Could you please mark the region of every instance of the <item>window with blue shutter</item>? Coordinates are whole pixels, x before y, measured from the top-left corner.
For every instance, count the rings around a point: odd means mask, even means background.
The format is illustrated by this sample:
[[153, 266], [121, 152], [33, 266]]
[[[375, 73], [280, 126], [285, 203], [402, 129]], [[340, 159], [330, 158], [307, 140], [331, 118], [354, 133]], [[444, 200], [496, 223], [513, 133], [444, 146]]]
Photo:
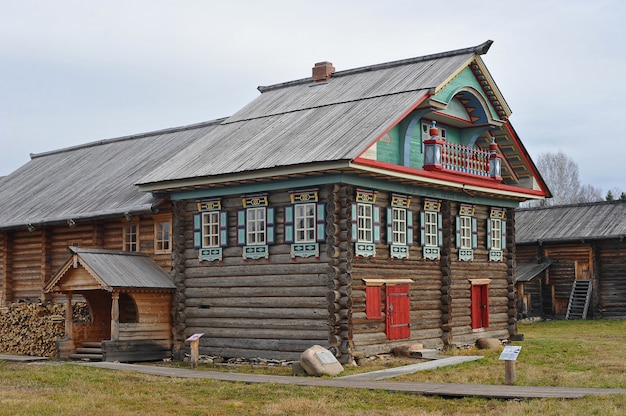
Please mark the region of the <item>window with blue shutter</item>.
[[402, 195], [392, 194], [391, 202], [391, 206], [387, 208], [387, 243], [390, 247], [390, 258], [403, 259], [408, 259], [409, 255], [409, 246], [413, 244], [413, 213], [408, 209], [410, 205], [410, 197]]
[[294, 261], [296, 257], [300, 257], [304, 258], [313, 256], [319, 259], [320, 253], [319, 243], [326, 242], [325, 229], [326, 220], [325, 215], [325, 204], [319, 202], [318, 189], [307, 189], [307, 190], [290, 191], [291, 205], [285, 208], [285, 243], [291, 243], [291, 257]]
[[441, 209], [441, 201], [435, 200], [425, 199], [423, 209], [420, 213], [420, 242], [422, 245], [423, 256], [424, 260], [440, 260], [440, 250], [443, 240], [443, 233]]
[[274, 208], [268, 207], [268, 198], [267, 194], [256, 194], [242, 197], [242, 205], [243, 209], [237, 211], [237, 236], [238, 244], [243, 247], [242, 256], [244, 260], [251, 259], [269, 258], [269, 245], [275, 243], [275, 231]]
[[506, 227], [505, 210], [498, 208], [492, 208], [488, 219], [487, 220], [487, 248], [489, 251], [489, 261], [501, 262], [504, 258], [503, 251], [506, 246]]
[[227, 246], [228, 242], [228, 213], [221, 210], [221, 199], [211, 199], [213, 200], [198, 201], [197, 206], [198, 212], [194, 214], [193, 222], [194, 238], [194, 248], [198, 248], [198, 255], [199, 261], [222, 261], [222, 248]]
[[458, 259], [461, 261], [472, 261], [474, 257], [474, 249], [477, 248], [477, 222], [474, 213], [475, 209], [473, 205], [460, 204], [459, 214], [456, 218], [456, 246], [458, 250]]
[[376, 253], [376, 244], [381, 243], [381, 218], [380, 207], [375, 205], [376, 195], [375, 191], [357, 189], [356, 194], [356, 198], [355, 202], [352, 206], [352, 238], [355, 245], [355, 255], [358, 257], [375, 257]]

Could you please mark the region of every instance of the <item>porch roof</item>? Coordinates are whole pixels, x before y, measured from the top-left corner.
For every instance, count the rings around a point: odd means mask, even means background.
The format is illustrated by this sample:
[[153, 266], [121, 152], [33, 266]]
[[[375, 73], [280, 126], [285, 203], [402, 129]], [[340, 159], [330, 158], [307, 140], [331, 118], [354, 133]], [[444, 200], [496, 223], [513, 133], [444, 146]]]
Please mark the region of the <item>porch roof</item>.
[[549, 267], [555, 261], [549, 259], [545, 261], [540, 263], [525, 263], [517, 264], [516, 271], [516, 282], [527, 282], [532, 280], [538, 275]]
[[127, 252], [111, 250], [70, 247], [72, 255], [61, 268], [43, 288], [46, 293], [53, 292], [65, 275], [67, 271], [75, 265], [79, 265], [86, 269], [103, 290], [112, 291], [116, 289], [143, 289], [174, 290], [175, 286], [170, 276], [148, 256], [142, 253]]

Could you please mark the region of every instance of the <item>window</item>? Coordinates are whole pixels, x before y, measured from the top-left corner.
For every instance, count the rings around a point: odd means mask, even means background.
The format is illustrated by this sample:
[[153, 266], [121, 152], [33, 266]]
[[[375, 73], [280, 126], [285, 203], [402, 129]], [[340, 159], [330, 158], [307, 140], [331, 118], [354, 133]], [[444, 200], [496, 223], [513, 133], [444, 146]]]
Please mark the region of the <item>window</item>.
[[489, 251], [489, 261], [503, 261], [503, 250], [506, 245], [506, 228], [505, 209], [493, 208], [490, 211], [490, 215], [487, 221], [487, 248]]
[[243, 246], [243, 255], [244, 260], [250, 259], [269, 258], [269, 248], [268, 244], [274, 244], [274, 208], [268, 207], [268, 199], [267, 194], [260, 194], [247, 196], [242, 198], [242, 205], [244, 209], [238, 211], [237, 228], [238, 244]]
[[456, 246], [458, 250], [458, 259], [462, 261], [469, 261], [473, 260], [474, 250], [477, 246], [477, 222], [474, 216], [474, 206], [470, 205], [461, 204], [459, 210], [459, 214], [456, 218]]
[[220, 235], [219, 231], [220, 225], [219, 221], [220, 219], [219, 211], [203, 212], [202, 215], [202, 247], [219, 247], [219, 239]]
[[125, 224], [123, 230], [123, 250], [125, 251], [134, 252], [138, 251], [138, 231], [139, 225], [135, 222], [136, 223]]
[[373, 240], [373, 222], [372, 211], [373, 213], [372, 205], [368, 204], [357, 204], [358, 210], [357, 218], [358, 218], [358, 242], [371, 243]]
[[443, 230], [442, 225], [441, 206], [441, 202], [437, 200], [432, 200], [426, 199], [424, 202], [424, 206], [423, 211], [420, 212], [420, 235], [423, 248], [423, 258], [426, 260], [440, 260], [440, 248], [443, 240], [442, 233]]
[[375, 191], [362, 190], [358, 189], [356, 193], [356, 203], [352, 205], [352, 239], [355, 243], [355, 255], [358, 257], [375, 257], [376, 251], [376, 244], [381, 242], [380, 231], [380, 207], [375, 205], [376, 195]]
[[319, 243], [325, 242], [325, 204], [318, 202], [318, 189], [290, 191], [291, 205], [285, 206], [285, 243], [291, 243], [291, 258], [316, 256], [314, 257], [319, 258]]
[[472, 232], [471, 223], [472, 217], [462, 216], [460, 218], [460, 248], [465, 249], [472, 249]]
[[158, 216], [154, 217], [154, 243], [155, 253], [171, 253], [172, 249], [171, 217], [169, 215], [165, 216]]
[[301, 243], [311, 242], [315, 241], [315, 212], [316, 208], [314, 203], [310, 203], [306, 204], [295, 205], [295, 243]]
[[390, 246], [390, 254], [391, 258], [400, 258], [404, 259], [408, 258], [409, 253], [408, 246], [413, 244], [413, 213], [408, 208], [410, 204], [410, 198], [403, 195], [392, 194], [391, 202], [391, 206], [387, 208], [387, 241]]
[[228, 231], [227, 227], [228, 213], [221, 210], [221, 199], [214, 199], [212, 200], [201, 201], [197, 203], [198, 212], [194, 216], [194, 248], [198, 249], [198, 255], [199, 261], [222, 261], [222, 248], [227, 246], [227, 237]]
[[246, 210], [246, 237], [247, 245], [263, 245], [266, 241], [266, 207], [260, 207], [258, 208], [250, 208]]

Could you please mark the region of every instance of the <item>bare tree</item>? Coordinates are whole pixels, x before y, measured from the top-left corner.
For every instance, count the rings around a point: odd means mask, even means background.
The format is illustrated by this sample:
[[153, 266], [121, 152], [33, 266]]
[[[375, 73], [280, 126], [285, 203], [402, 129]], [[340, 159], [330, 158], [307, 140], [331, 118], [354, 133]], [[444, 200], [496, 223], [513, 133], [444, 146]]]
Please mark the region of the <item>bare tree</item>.
[[578, 165], [570, 158], [561, 151], [557, 153], [543, 153], [538, 156], [537, 161], [537, 167], [552, 193], [552, 198], [541, 201], [533, 202], [524, 205], [527, 206], [548, 206], [570, 204], [599, 201], [603, 200], [602, 191], [597, 187], [590, 185], [581, 185], [579, 179], [579, 172]]

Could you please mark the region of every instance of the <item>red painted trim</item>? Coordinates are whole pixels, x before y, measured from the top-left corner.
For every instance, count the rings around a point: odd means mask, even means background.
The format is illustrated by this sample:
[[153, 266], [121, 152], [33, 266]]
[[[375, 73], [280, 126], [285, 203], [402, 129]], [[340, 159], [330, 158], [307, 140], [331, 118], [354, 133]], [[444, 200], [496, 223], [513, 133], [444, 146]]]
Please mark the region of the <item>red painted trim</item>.
[[421, 98], [406, 111], [397, 119], [379, 136], [367, 145], [364, 151], [363, 151], [355, 158], [357, 159], [361, 158], [362, 155], [375, 143], [388, 133], [392, 129], [398, 124], [427, 99], [432, 94], [425, 93]]
[[518, 146], [518, 148], [522, 151], [521, 154], [524, 160], [531, 169], [535, 177], [539, 179], [538, 184], [539, 182], [543, 192], [539, 195], [546, 197], [551, 197], [551, 193], [549, 196], [549, 191], [543, 179], [536, 168], [536, 167], [530, 158], [525, 148], [519, 139], [517, 134], [512, 126], [508, 120], [504, 124], [511, 137]]
[[539, 196], [545, 196], [544, 192], [497, 183], [493, 179], [487, 178], [477, 177], [473, 175], [460, 172], [450, 171], [429, 171], [408, 167], [396, 165], [384, 162], [361, 158], [356, 158], [353, 163], [390, 171], [417, 176], [426, 179], [431, 179], [442, 180], [460, 184], [468, 185], [503, 191], [522, 193]]

